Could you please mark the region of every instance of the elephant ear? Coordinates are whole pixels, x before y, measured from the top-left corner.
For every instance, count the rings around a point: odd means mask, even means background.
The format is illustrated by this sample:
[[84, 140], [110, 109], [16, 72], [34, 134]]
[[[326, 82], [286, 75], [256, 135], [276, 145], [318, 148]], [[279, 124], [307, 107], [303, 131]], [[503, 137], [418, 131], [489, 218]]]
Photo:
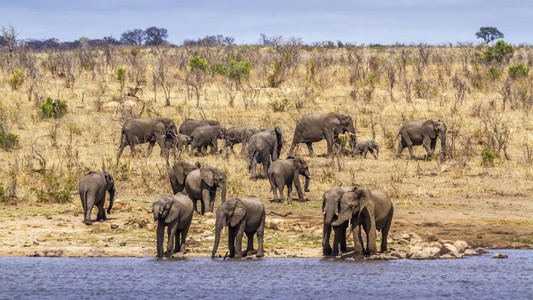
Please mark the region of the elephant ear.
[[173, 168], [173, 171], [180, 185], [183, 185], [184, 183], [186, 174], [184, 174], [184, 167], [183, 163], [176, 163]]
[[436, 138], [437, 134], [435, 127], [435, 122], [432, 120], [428, 120], [424, 122], [423, 122], [422, 126], [424, 133], [430, 137], [432, 139]]
[[112, 176], [108, 173], [106, 172], [105, 171], [104, 176], [106, 183], [106, 189], [109, 190], [113, 189], [114, 187], [114, 180]]
[[177, 200], [172, 197], [169, 196], [169, 201], [167, 205], [170, 205], [170, 209], [168, 214], [165, 220], [165, 223], [170, 223], [174, 221], [178, 218], [179, 214], [179, 205]]
[[208, 186], [213, 187], [214, 183], [214, 171], [212, 168], [208, 167], [204, 168], [202, 168], [200, 169], [200, 173], [202, 180], [206, 182]]
[[152, 128], [156, 134], [165, 135], [166, 133], [166, 127], [164, 122], [160, 119], [157, 119], [152, 121]]
[[235, 206], [233, 211], [233, 215], [230, 221], [230, 226], [233, 227], [234, 227], [241, 222], [244, 217], [246, 213], [246, 210], [242, 201], [238, 200], [235, 201]]
[[358, 218], [360, 218], [362, 213], [363, 209], [367, 207], [369, 202], [371, 198], [371, 191], [367, 189], [357, 189], [359, 190], [355, 191], [356, 197], [356, 201], [358, 201], [359, 208], [358, 213]]
[[272, 161], [279, 159], [280, 154], [282, 146], [282, 133], [280, 128], [278, 127], [277, 126], [274, 130], [276, 136], [272, 152]]

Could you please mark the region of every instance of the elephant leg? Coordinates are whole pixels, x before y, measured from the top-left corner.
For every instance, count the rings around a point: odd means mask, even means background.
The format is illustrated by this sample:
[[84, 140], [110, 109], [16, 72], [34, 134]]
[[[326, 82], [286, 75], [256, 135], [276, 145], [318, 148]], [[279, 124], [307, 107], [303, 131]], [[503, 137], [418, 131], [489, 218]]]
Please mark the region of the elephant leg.
[[334, 134], [335, 133], [326, 131], [325, 133], [325, 137], [327, 142], [327, 152], [328, 156], [334, 155], [333, 154], [333, 148], [334, 138]]
[[[263, 243], [264, 237], [264, 230], [265, 224], [266, 214], [263, 213], [263, 214], [260, 225], [259, 226], [256, 233], [257, 233], [258, 245], [258, 249], [256, 255], [256, 257], [263, 257], [264, 255]], [[253, 248], [253, 243], [252, 246]]]
[[390, 228], [393, 216], [393, 208], [391, 208], [388, 215], [387, 220], [384, 227], [382, 229], [382, 238], [381, 249], [381, 253], [383, 253], [387, 251], [387, 243], [388, 235]]
[[254, 179], [255, 179], [257, 175], [256, 172], [257, 164], [257, 160], [254, 156], [251, 160], [249, 169], [251, 170], [252, 176], [250, 176]]
[[237, 258], [240, 258], [242, 255], [242, 240], [244, 232], [245, 224], [246, 223], [244, 219], [238, 226], [235, 238], [235, 254]]
[[149, 157], [151, 154], [153, 148], [155, 144], [155, 141], [151, 140], [150, 139], [149, 144], [147, 151], [146, 157]]
[[92, 224], [91, 215], [94, 204], [94, 199], [91, 198], [93, 197], [89, 197], [87, 200], [86, 207], [85, 216], [84, 214], [85, 219], [85, 223], [86, 225], [90, 225]]
[[312, 156], [314, 155], [313, 147], [312, 146], [312, 142], [308, 142], [307, 144], [306, 142], [307, 149], [308, 147], [309, 155]]
[[164, 231], [164, 226], [165, 228], [164, 222], [160, 221], [158, 221], [157, 230], [157, 244], [156, 242], [157, 250], [157, 257], [159, 258], [163, 257], [163, 251]]
[[341, 236], [339, 228], [334, 228], [334, 229], [333, 248], [331, 254], [331, 256], [337, 256], [341, 253], [339, 253], [340, 236]]
[[292, 142], [289, 152], [289, 155], [293, 155], [294, 154], [295, 146], [296, 148], [296, 144], [293, 140], [293, 144]]
[[373, 149], [370, 148], [369, 150], [371, 154], [372, 154], [375, 159], [379, 159], [378, 158], [376, 154]]
[[249, 252], [253, 252], [254, 249], [253, 244], [253, 240], [254, 232], [248, 232], [246, 233], [247, 239], [247, 248], [242, 252], [242, 256], [244, 257], [248, 256], [246, 255], [251, 253]]
[[265, 162], [264, 160], [262, 164], [263, 166], [263, 178], [268, 178], [268, 170], [270, 165], [270, 161], [268, 158]]
[[339, 230], [339, 235], [340, 235], [339, 239], [340, 249], [341, 253], [347, 251], [346, 234], [346, 232], [348, 224], [346, 224], [342, 226], [341, 227]]
[[229, 253], [229, 257], [232, 258], [235, 256], [235, 236], [236, 228], [229, 226], [228, 227], [228, 243]]
[[324, 256], [330, 256], [332, 253], [332, 249], [329, 243], [330, 236], [331, 232], [331, 228], [330, 224], [328, 224], [324, 223], [323, 228], [323, 235], [322, 239], [323, 253]]
[[352, 234], [354, 242], [355, 251], [356, 255], [361, 255], [364, 253], [363, 248], [362, 242], [361, 231], [360, 225], [352, 225]]
[[288, 203], [292, 203], [292, 194], [293, 180], [291, 180], [286, 182], [287, 190], [287, 201]]
[[281, 203], [285, 201], [284, 193], [284, 189], [285, 185], [284, 184], [280, 184], [278, 185], [279, 193], [280, 195], [278, 200], [280, 201], [277, 201]]
[[432, 148], [432, 144], [433, 144], [431, 139], [430, 138], [426, 136], [423, 140], [423, 146], [427, 152], [427, 154], [425, 158], [426, 160], [430, 158], [433, 154], [434, 152], [434, 148]]
[[[212, 202], [211, 195], [211, 191], [208, 189], [203, 189], [202, 192], [202, 197], [201, 204], [202, 206], [201, 208], [202, 216], [205, 212], [207, 208], [209, 211], [210, 205], [211, 200]], [[213, 200], [214, 202], [214, 197]]]
[[169, 225], [167, 228], [167, 234], [168, 238], [167, 245], [167, 250], [166, 254], [167, 256], [171, 256], [174, 252], [175, 242], [175, 237], [177, 229], [177, 223], [174, 225]]
[[105, 209], [104, 209], [103, 205], [99, 205], [97, 206], [98, 210], [97, 217], [97, 221], [103, 221], [107, 220], [105, 213]]
[[181, 231], [181, 236], [180, 245], [178, 249], [179, 252], [184, 253], [185, 253], [185, 247], [187, 235], [190, 227], [190, 222], [188, 225], [184, 227]]
[[209, 196], [210, 194], [208, 205], [209, 203], [208, 209], [209, 207], [209, 212], [213, 212], [214, 211], [214, 207], [216, 192], [216, 188], [213, 188], [213, 189], [209, 191]]
[[300, 202], [305, 202], [304, 194], [302, 188], [298, 173], [295, 173], [294, 176], [294, 185], [296, 189], [298, 194], [298, 198]]
[[376, 232], [375, 221], [371, 219], [369, 223], [365, 222], [363, 225], [365, 232], [367, 236], [367, 253], [371, 255], [373, 255], [377, 253], [376, 240]]
[[278, 189], [274, 181], [274, 178], [271, 178], [269, 181], [271, 188], [272, 193], [273, 191], [273, 202], [276, 202], [278, 199], [277, 193], [277, 189]]
[[121, 156], [123, 151], [127, 144], [123, 142], [122, 142], [119, 147], [117, 155], [118, 158], [122, 157]]

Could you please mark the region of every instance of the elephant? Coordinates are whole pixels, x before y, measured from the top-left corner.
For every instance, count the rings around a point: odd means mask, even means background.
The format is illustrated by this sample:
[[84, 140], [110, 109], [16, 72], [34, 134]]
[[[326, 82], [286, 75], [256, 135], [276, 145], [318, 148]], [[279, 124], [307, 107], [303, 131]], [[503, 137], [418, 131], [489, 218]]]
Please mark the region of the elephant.
[[304, 115], [297, 123], [294, 133], [293, 140], [289, 153], [289, 155], [293, 154], [297, 143], [304, 143], [307, 145], [310, 155], [313, 156], [314, 152], [313, 153], [312, 143], [326, 139], [327, 143], [327, 154], [331, 156], [333, 153], [333, 146], [338, 138], [338, 134], [349, 132], [349, 143], [352, 149], [355, 147], [356, 141], [356, 133], [353, 121], [351, 117], [347, 115], [330, 112], [331, 113], [319, 114], [312, 114]]
[[205, 126], [213, 126], [220, 125], [220, 123], [216, 121], [204, 119], [205, 120], [199, 120], [187, 119], [180, 125], [179, 129], [179, 133], [184, 135], [191, 136], [193, 131], [198, 127]]
[[228, 147], [233, 151], [233, 147], [235, 144], [242, 143], [241, 154], [244, 154], [247, 145], [249, 140], [254, 134], [259, 130], [248, 127], [232, 127], [227, 129], [224, 136], [224, 150]]
[[[354, 150], [354, 154], [357, 155], [362, 155], [365, 159], [367, 154], [369, 151], [375, 159], [378, 159], [379, 153], [379, 147], [376, 141], [372, 140], [369, 140], [365, 141], [358, 141], [355, 146]], [[374, 153], [374, 149], [375, 151], [377, 153]]]
[[[340, 208], [340, 201], [343, 195], [348, 192], [354, 192], [358, 188], [355, 186], [335, 186], [323, 193], [322, 209], [322, 213], [324, 217], [323, 226], [323, 234], [322, 243], [324, 256], [337, 256], [343, 252], [347, 251], [346, 242], [346, 230], [348, 226], [348, 220], [338, 226], [332, 227], [332, 222], [337, 220]], [[333, 229], [334, 233], [333, 250], [329, 243], [331, 231]], [[339, 245], [340, 247], [340, 253], [339, 250]]]
[[198, 148], [198, 153], [202, 153], [201, 152], [202, 147], [210, 146], [212, 150], [211, 153], [213, 154], [218, 151], [218, 139], [223, 139], [225, 130], [218, 125], [213, 126], [207, 125], [209, 126], [204, 126], [198, 127], [192, 132], [191, 137], [190, 150], [189, 155], [192, 156], [194, 148]]
[[170, 183], [172, 188], [173, 194], [180, 193], [186, 194], [186, 192], [183, 192], [185, 188], [185, 181], [189, 173], [197, 169], [201, 168], [201, 164], [197, 161], [194, 165], [185, 161], [177, 161], [169, 171], [168, 170]]
[[135, 118], [127, 120], [122, 127], [121, 138], [121, 142], [117, 156], [119, 159], [123, 151], [126, 146], [129, 145], [132, 152], [134, 154], [136, 145], [148, 142], [149, 145], [146, 157], [150, 155], [153, 147], [156, 142], [158, 143], [163, 152], [169, 153], [166, 145], [168, 145], [167, 140], [170, 139], [175, 140], [178, 136], [176, 124], [171, 119], [159, 117], [148, 119]]
[[97, 217], [97, 221], [102, 221], [107, 219], [105, 213], [104, 207], [106, 191], [109, 193], [110, 199], [109, 205], [107, 209], [107, 213], [110, 214], [113, 205], [115, 194], [114, 178], [108, 172], [102, 172], [90, 171], [81, 179], [78, 186], [79, 194], [81, 199], [84, 215], [84, 223], [87, 225], [92, 225], [91, 216], [92, 209], [95, 204], [98, 209]]
[[265, 129], [258, 132], [251, 137], [248, 144], [249, 169], [252, 174], [252, 179], [257, 177], [256, 171], [257, 165], [260, 162], [263, 166], [263, 175], [266, 179], [268, 175], [268, 170], [271, 160], [274, 161], [279, 158], [282, 146], [282, 133], [280, 128], [276, 127], [275, 129]]
[[[212, 252], [211, 258], [214, 258], [219, 245], [221, 231], [224, 226], [228, 225], [228, 233], [229, 257], [235, 257], [239, 258], [255, 252], [253, 245], [253, 237], [257, 232], [258, 245], [258, 249], [256, 253], [256, 257], [264, 257], [263, 240], [266, 214], [264, 205], [256, 196], [248, 196], [241, 198], [233, 198], [221, 204], [216, 211], [215, 234], [215, 240]], [[241, 252], [242, 246], [242, 241], [243, 233], [247, 233], [248, 243], [246, 250]]]
[[[381, 254], [387, 251], [387, 240], [393, 216], [393, 205], [389, 197], [381, 191], [377, 190], [363, 189], [360, 188], [353, 192], [348, 192], [343, 195], [340, 201], [340, 209], [338, 219], [332, 223], [333, 227], [341, 226], [344, 222], [351, 220], [351, 226], [354, 242], [356, 255], [367, 254], [373, 255], [377, 253], [376, 240], [376, 230], [382, 230]], [[361, 225], [365, 231], [367, 238], [367, 246], [366, 250], [364, 249], [361, 231]]]
[[[206, 166], [192, 171], [188, 174], [185, 183], [185, 189], [188, 195], [193, 201], [195, 211], [200, 214], [203, 215], [206, 211], [213, 212], [217, 187], [221, 190], [221, 200], [223, 204], [226, 199], [226, 182], [227, 178], [225, 172], [214, 167]], [[201, 211], [198, 211], [196, 202], [201, 199]]]
[[165, 227], [167, 227], [167, 234], [168, 238], [167, 243], [167, 250], [166, 255], [169, 256], [178, 252], [185, 253], [185, 244], [188, 231], [190, 227], [193, 215], [193, 204], [188, 196], [177, 193], [179, 194], [161, 196], [154, 201], [152, 209], [154, 217], [154, 221], [157, 221], [157, 257], [160, 258], [163, 256], [163, 244]]
[[402, 152], [405, 147], [408, 147], [412, 159], [416, 159], [412, 147], [419, 145], [423, 145], [427, 152], [425, 159], [429, 159], [435, 152], [437, 137], [440, 139], [443, 156], [443, 161], [446, 157], [446, 136], [447, 128], [444, 119], [430, 120], [415, 120], [409, 121], [402, 125], [398, 132], [396, 139], [401, 136], [401, 141], [399, 142], [398, 151], [396, 157], [400, 157]]
[[[288, 190], [287, 197], [288, 203], [291, 203], [291, 196], [293, 180], [297, 191], [300, 203], [305, 201], [299, 177], [300, 174], [306, 177], [305, 186], [305, 192], [309, 192], [310, 172], [307, 164], [301, 157], [289, 157], [286, 159], [279, 159], [272, 162], [268, 170], [268, 176], [272, 191], [274, 195], [274, 202], [284, 202], [283, 191], [285, 184]], [[279, 188], [280, 198], [277, 197], [277, 191]]]
[[191, 137], [183, 134], [178, 134], [176, 138], [174, 139], [167, 139], [165, 140], [165, 144], [167, 148], [174, 148], [177, 150], [181, 151], [187, 148], [191, 141]]

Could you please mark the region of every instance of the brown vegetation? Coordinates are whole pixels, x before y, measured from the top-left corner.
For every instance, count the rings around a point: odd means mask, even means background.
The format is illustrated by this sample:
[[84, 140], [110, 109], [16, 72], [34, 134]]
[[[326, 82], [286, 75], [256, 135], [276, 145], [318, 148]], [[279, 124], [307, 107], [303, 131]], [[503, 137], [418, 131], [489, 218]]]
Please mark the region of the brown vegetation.
[[[123, 122], [133, 116], [166, 116], [179, 124], [187, 118], [217, 120], [225, 127], [282, 128], [285, 144], [282, 157], [286, 155], [297, 120], [304, 114], [334, 111], [352, 116], [356, 121], [357, 137], [361, 140], [376, 139], [381, 148], [379, 160], [339, 155], [332, 159], [320, 155], [326, 152], [325, 141], [315, 144], [316, 157], [309, 157], [303, 145], [296, 151], [308, 161], [312, 177], [306, 203], [274, 204], [267, 180], [250, 180], [246, 157], [231, 154], [189, 158], [184, 152], [180, 158], [220, 168], [228, 174], [228, 198], [254, 194], [264, 201], [269, 212], [265, 242], [266, 256], [274, 256], [274, 248], [305, 256], [319, 256], [321, 252], [321, 198], [324, 191], [334, 185], [356, 183], [362, 186], [379, 189], [389, 194], [396, 208], [391, 233], [415, 232], [421, 235], [432, 233], [444, 239], [464, 239], [472, 246], [499, 247], [531, 247], [533, 243], [533, 157], [533, 76], [510, 78], [507, 68], [518, 63], [533, 67], [533, 49], [518, 46], [509, 62], [493, 63], [479, 59], [484, 48], [415, 46], [405, 47], [351, 47], [329, 49], [303, 46], [293, 40], [273, 46], [182, 47], [176, 48], [107, 47], [101, 50], [83, 46], [75, 51], [50, 51], [35, 53], [18, 48], [11, 53], [4, 49], [0, 54], [0, 131], [20, 136], [17, 145], [0, 151], [0, 255], [32, 254], [36, 249], [64, 249], [67, 255], [155, 255], [155, 225], [150, 214], [151, 204], [159, 195], [171, 193], [164, 159], [156, 149], [148, 159], [141, 155], [132, 158], [127, 149], [119, 162], [116, 157]], [[435, 160], [408, 160], [407, 150], [401, 159], [395, 159], [395, 138], [399, 126], [408, 119], [444, 118], [448, 125], [448, 159], [442, 163], [438, 152]], [[82, 223], [82, 209], [76, 189], [79, 180], [87, 171], [102, 169], [102, 160], [117, 183], [116, 205], [111, 214], [112, 220], [88, 227]], [[206, 256], [212, 246], [214, 215], [195, 215], [189, 237], [189, 249]], [[41, 117], [40, 106], [50, 96], [67, 102], [67, 114], [58, 119]], [[251, 76], [234, 77], [214, 72], [216, 65], [231, 66], [231, 60], [252, 62]], [[192, 57], [199, 57], [209, 65], [207, 69], [190, 64]], [[415, 152], [421, 158], [425, 151], [418, 146]], [[131, 95], [135, 95], [141, 100], [132, 102]]]

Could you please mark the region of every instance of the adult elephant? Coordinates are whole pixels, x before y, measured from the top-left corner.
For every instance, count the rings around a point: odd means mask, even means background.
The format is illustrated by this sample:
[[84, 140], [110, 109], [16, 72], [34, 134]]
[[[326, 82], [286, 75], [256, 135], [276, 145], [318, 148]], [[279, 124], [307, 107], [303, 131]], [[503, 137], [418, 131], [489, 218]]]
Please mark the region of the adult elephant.
[[[358, 189], [353, 192], [348, 192], [343, 195], [340, 201], [340, 211], [337, 220], [332, 223], [332, 227], [340, 226], [346, 221], [351, 220], [351, 226], [354, 242], [356, 255], [363, 254], [368, 254], [372, 255], [377, 253], [376, 240], [376, 231], [380, 229], [382, 233], [381, 252], [382, 253], [387, 251], [387, 240], [393, 216], [393, 204], [387, 195], [379, 190], [362, 189]], [[366, 243], [368, 247], [364, 250], [361, 232], [361, 225], [365, 231], [367, 238]]]
[[396, 138], [401, 137], [398, 148], [397, 157], [400, 157], [402, 152], [405, 147], [409, 148], [410, 155], [412, 159], [417, 159], [413, 152], [413, 146], [423, 145], [427, 152], [425, 159], [429, 159], [434, 154], [436, 146], [437, 136], [440, 140], [443, 157], [444, 160], [446, 157], [446, 135], [447, 129], [445, 121], [442, 119], [433, 120], [415, 120], [409, 121], [402, 125], [398, 132], [398, 134]]
[[266, 179], [268, 175], [268, 170], [271, 161], [277, 160], [280, 156], [282, 145], [282, 133], [280, 128], [276, 127], [275, 129], [265, 129], [258, 132], [251, 137], [248, 144], [249, 169], [252, 174], [252, 179], [257, 177], [256, 169], [258, 163], [263, 164], [263, 174]]
[[233, 146], [236, 144], [242, 143], [241, 154], [244, 154], [248, 142], [253, 135], [259, 131], [253, 128], [247, 127], [232, 127], [227, 129], [224, 135], [224, 150], [229, 146], [233, 153]]
[[351, 117], [347, 115], [330, 112], [331, 113], [319, 114], [311, 114], [303, 116], [297, 123], [294, 133], [293, 140], [289, 153], [292, 154], [297, 144], [304, 143], [308, 146], [309, 153], [312, 157], [313, 153], [312, 143], [326, 139], [327, 143], [327, 151], [328, 155], [333, 155], [333, 146], [338, 136], [338, 134], [349, 133], [349, 143], [352, 149], [353, 149], [356, 143], [356, 135], [354, 123]]
[[[166, 145], [168, 145], [168, 139], [176, 140], [178, 135], [175, 123], [170, 118], [157, 117], [148, 119], [135, 118], [127, 120], [122, 127], [121, 136], [121, 144], [120, 144], [117, 157], [120, 157], [125, 147], [129, 145], [133, 154], [135, 151], [135, 145], [149, 142], [147, 154], [149, 156], [155, 143], [157, 142], [163, 152], [168, 152]], [[173, 141], [171, 145], [175, 144]]]
[[[323, 253], [324, 256], [337, 256], [343, 252], [347, 251], [346, 240], [346, 232], [348, 225], [348, 221], [343, 222], [339, 225], [334, 227], [332, 225], [333, 221], [336, 221], [338, 217], [340, 209], [340, 201], [343, 195], [348, 192], [354, 192], [358, 188], [354, 186], [335, 186], [323, 193], [322, 209], [322, 213], [324, 217], [323, 224], [323, 235], [322, 239]], [[331, 247], [329, 242], [332, 228], [334, 232], [333, 249]]]
[[218, 139], [224, 139], [224, 129], [218, 125], [213, 126], [209, 125], [205, 126], [197, 127], [191, 134], [190, 150], [189, 155], [192, 156], [195, 148], [197, 148], [200, 154], [202, 147], [210, 146], [212, 150], [211, 151], [212, 155], [218, 151]]
[[[260, 257], [264, 256], [263, 243], [264, 231], [266, 214], [264, 205], [256, 196], [248, 196], [241, 198], [233, 198], [221, 204], [216, 211], [215, 236], [215, 240], [211, 257], [214, 258], [218, 248], [220, 240], [220, 234], [224, 226], [228, 225], [228, 233], [229, 257], [237, 257], [246, 256], [255, 251], [253, 245], [253, 237], [257, 233], [258, 245], [258, 249], [255, 256]], [[241, 253], [243, 232], [247, 235], [248, 242], [246, 250]]]
[[[306, 178], [305, 183], [305, 192], [309, 192], [309, 183], [311, 178], [308, 165], [301, 157], [289, 157], [286, 159], [279, 159], [272, 162], [268, 170], [268, 176], [272, 191], [274, 195], [274, 202], [284, 202], [283, 190], [286, 185], [288, 190], [287, 197], [288, 203], [291, 203], [291, 196], [293, 181], [298, 194], [298, 198], [300, 202], [305, 202], [304, 195], [300, 181], [299, 176], [302, 175]], [[280, 196], [278, 199], [277, 192], [279, 190]]]
[[165, 227], [167, 227], [167, 250], [165, 254], [168, 256], [178, 252], [185, 253], [185, 244], [188, 231], [190, 227], [193, 215], [193, 205], [191, 200], [186, 195], [180, 194], [174, 195], [167, 195], [160, 197], [154, 201], [152, 209], [154, 217], [154, 221], [157, 221], [157, 257], [161, 258], [163, 255], [163, 244]]
[[107, 209], [109, 215], [113, 205], [115, 193], [114, 179], [109, 173], [103, 172], [89, 171], [80, 181], [78, 187], [84, 214], [84, 222], [87, 226], [92, 224], [91, 213], [94, 205], [98, 208], [97, 218], [96, 221], [102, 221], [107, 219], [105, 213], [104, 207], [106, 191], [109, 193], [110, 199], [109, 205]]
[[379, 147], [376, 141], [372, 140], [369, 140], [365, 141], [358, 141], [355, 146], [354, 149], [354, 154], [357, 155], [362, 155], [365, 159], [367, 154], [369, 151], [375, 159], [378, 159], [379, 153]]
[[205, 126], [213, 126], [220, 125], [220, 123], [216, 121], [207, 119], [201, 120], [187, 119], [181, 124], [179, 128], [179, 132], [180, 134], [184, 134], [188, 136], [191, 136], [193, 131], [198, 127]]
[[180, 193], [185, 194], [187, 192], [183, 192], [185, 188], [185, 181], [188, 175], [193, 171], [200, 168], [201, 164], [197, 161], [194, 165], [185, 161], [177, 161], [173, 166], [173, 167], [168, 170], [170, 183], [172, 188], [173, 194]]
[[[209, 166], [203, 167], [194, 170], [189, 173], [185, 181], [185, 189], [188, 195], [193, 201], [195, 211], [202, 215], [207, 211], [213, 212], [216, 193], [217, 188], [221, 190], [221, 200], [223, 204], [226, 199], [226, 182], [227, 178], [225, 172], [214, 167]], [[201, 200], [201, 210], [198, 212], [196, 201]]]

